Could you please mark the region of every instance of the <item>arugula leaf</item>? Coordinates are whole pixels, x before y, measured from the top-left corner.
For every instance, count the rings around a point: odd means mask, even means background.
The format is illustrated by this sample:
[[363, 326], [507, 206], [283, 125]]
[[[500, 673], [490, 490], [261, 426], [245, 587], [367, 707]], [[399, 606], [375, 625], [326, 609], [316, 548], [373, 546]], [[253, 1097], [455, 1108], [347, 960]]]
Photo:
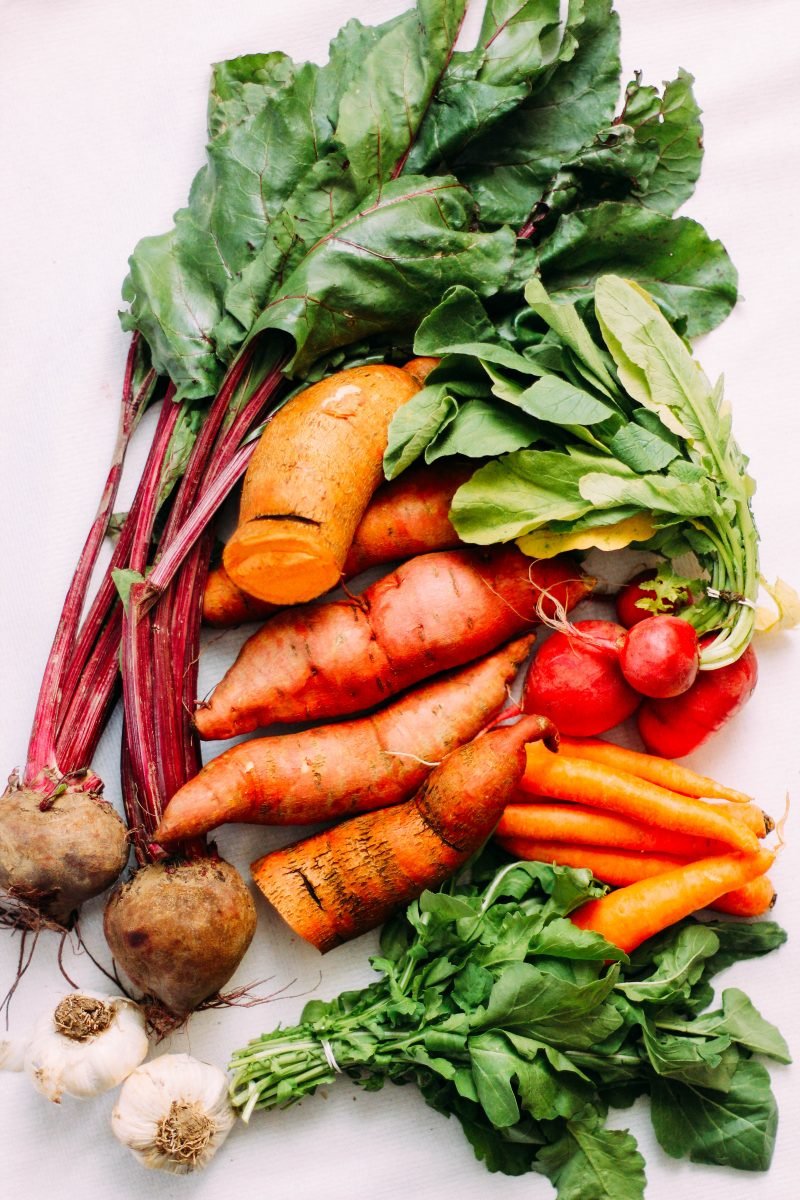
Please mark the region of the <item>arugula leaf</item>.
[[777, 1108], [765, 1068], [759, 1063], [744, 1060], [739, 1062], [730, 1089], [722, 1094], [664, 1079], [654, 1080], [651, 1093], [651, 1115], [654, 1131], [663, 1149], [673, 1157], [689, 1157], [692, 1162], [711, 1163], [747, 1170], [768, 1170], [772, 1156], [777, 1126]]
[[708, 1036], [726, 1036], [753, 1052], [765, 1055], [783, 1063], [790, 1063], [791, 1057], [786, 1041], [775, 1027], [761, 1016], [745, 993], [736, 988], [728, 988], [722, 992], [722, 1009], [715, 1012], [703, 1014], [692, 1021], [689, 1027], [694, 1035], [701, 1034]]
[[603, 1129], [600, 1116], [595, 1109], [588, 1107], [581, 1115], [567, 1122], [564, 1134], [550, 1145], [540, 1150], [537, 1156], [537, 1165], [556, 1187], [558, 1200], [640, 1200], [644, 1196], [645, 1182], [644, 1160], [636, 1147], [635, 1140], [628, 1131]]
[[707, 962], [719, 949], [719, 939], [712, 930], [702, 925], [687, 925], [663, 948], [655, 949], [651, 956], [656, 969], [646, 977], [632, 981], [624, 980], [617, 985], [617, 990], [622, 992], [631, 1002], [664, 1005], [673, 1003], [686, 997], [692, 985], [703, 975]]

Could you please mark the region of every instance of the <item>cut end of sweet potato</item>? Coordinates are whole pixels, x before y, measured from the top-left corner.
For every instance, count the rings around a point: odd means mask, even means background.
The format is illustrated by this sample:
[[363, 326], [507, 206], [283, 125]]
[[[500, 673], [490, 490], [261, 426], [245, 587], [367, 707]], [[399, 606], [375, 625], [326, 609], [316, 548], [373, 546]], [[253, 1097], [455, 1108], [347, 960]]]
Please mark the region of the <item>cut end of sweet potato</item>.
[[322, 544], [317, 527], [313, 525], [305, 526], [291, 519], [263, 521], [254, 520], [240, 526], [226, 547], [224, 557], [225, 570], [235, 585], [256, 599], [278, 605], [298, 603], [314, 600], [340, 582], [342, 564], [337, 562], [327, 546]]

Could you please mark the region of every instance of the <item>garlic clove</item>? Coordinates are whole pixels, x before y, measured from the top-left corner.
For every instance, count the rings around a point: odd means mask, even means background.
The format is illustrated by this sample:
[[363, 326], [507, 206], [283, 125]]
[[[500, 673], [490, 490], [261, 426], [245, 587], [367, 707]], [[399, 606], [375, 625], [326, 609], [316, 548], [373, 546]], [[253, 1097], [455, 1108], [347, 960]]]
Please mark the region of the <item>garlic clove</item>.
[[166, 1054], [138, 1068], [126, 1079], [112, 1114], [112, 1129], [116, 1137], [129, 1148], [144, 1166], [180, 1174], [187, 1174], [206, 1165], [223, 1143], [236, 1118], [228, 1097], [228, 1078], [222, 1070], [185, 1054]]
[[24, 1069], [40, 1092], [55, 1103], [60, 1103], [63, 1094], [84, 1098], [100, 1094], [117, 1086], [146, 1057], [149, 1048], [143, 1011], [134, 1002], [124, 997], [81, 991], [65, 996], [53, 1012], [45, 1014], [37, 1021], [25, 1055]]

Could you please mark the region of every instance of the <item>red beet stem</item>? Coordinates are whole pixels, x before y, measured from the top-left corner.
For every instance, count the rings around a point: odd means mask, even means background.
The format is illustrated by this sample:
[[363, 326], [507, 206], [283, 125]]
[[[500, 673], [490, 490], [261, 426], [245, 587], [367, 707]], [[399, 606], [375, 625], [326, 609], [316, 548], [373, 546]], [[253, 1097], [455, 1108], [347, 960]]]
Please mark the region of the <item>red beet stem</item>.
[[57, 760], [56, 745], [59, 708], [68, 692], [64, 685], [90, 581], [113, 511], [127, 448], [138, 419], [152, 396], [156, 383], [156, 373], [151, 370], [146, 373], [140, 387], [134, 392], [134, 382], [139, 352], [139, 334], [132, 338], [127, 360], [122, 392], [119, 425], [110, 467], [98, 508], [67, 592], [43, 677], [34, 717], [24, 776], [25, 784], [48, 788], [47, 769], [58, 773], [67, 768]]
[[[232, 366], [195, 442], [159, 543], [160, 556], [147, 580], [133, 585], [123, 624], [122, 655], [125, 732], [124, 764], [126, 809], [140, 864], [161, 856], [151, 838], [168, 800], [201, 766], [200, 747], [191, 721], [196, 694], [202, 600], [211, 548], [207, 524], [244, 470], [253, 448], [240, 443], [274, 405], [281, 384], [283, 360], [275, 357], [265, 366], [251, 348]], [[184, 845], [180, 851], [189, 858], [207, 852], [204, 839]]]

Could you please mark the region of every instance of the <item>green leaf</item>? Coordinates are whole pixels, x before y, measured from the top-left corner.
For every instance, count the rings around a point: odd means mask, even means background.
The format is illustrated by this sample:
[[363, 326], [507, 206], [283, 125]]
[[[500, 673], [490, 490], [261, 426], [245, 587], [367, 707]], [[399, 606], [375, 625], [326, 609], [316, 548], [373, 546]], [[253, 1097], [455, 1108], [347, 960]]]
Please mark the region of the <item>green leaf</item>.
[[451, 396], [444, 385], [425, 386], [397, 410], [390, 424], [387, 447], [383, 458], [384, 473], [388, 480], [394, 479], [422, 455], [448, 417], [454, 417], [458, 411], [457, 401]]
[[528, 304], [575, 354], [580, 361], [587, 367], [599, 388], [610, 398], [619, 398], [619, 388], [612, 374], [613, 365], [609, 356], [597, 346], [573, 304], [562, 299], [551, 298], [538, 278], [534, 277], [527, 283], [524, 294]]
[[468, 457], [491, 457], [529, 446], [542, 438], [541, 425], [506, 406], [487, 401], [471, 400], [461, 405], [456, 413], [442, 423], [425, 451], [425, 461], [429, 464], [444, 456], [459, 454]]
[[673, 513], [688, 517], [706, 516], [716, 512], [718, 507], [717, 499], [712, 485], [705, 481], [692, 483], [662, 475], [646, 475], [633, 479], [597, 471], [583, 475], [579, 487], [580, 495], [594, 507], [606, 508], [633, 506], [649, 511]]
[[699, 109], [692, 90], [693, 76], [680, 70], [677, 78], [666, 84], [662, 99], [655, 88], [642, 86], [638, 78], [626, 88], [625, 105], [619, 121], [631, 127], [637, 143], [655, 151], [657, 160], [641, 189], [643, 205], [669, 215], [691, 196], [700, 173], [703, 155], [703, 131]]
[[778, 1117], [776, 1103], [770, 1087], [768, 1074], [761, 1064], [751, 1061], [740, 1061], [729, 1092], [717, 1093], [663, 1079], [654, 1080], [651, 1093], [651, 1116], [655, 1133], [663, 1149], [674, 1157], [687, 1157], [693, 1162], [718, 1164], [745, 1170], [768, 1170], [773, 1153]]
[[663, 1005], [673, 1003], [687, 994], [687, 987], [703, 976], [706, 963], [719, 949], [719, 939], [713, 931], [701, 924], [684, 926], [670, 944], [653, 955], [655, 970], [646, 977], [633, 981], [623, 980], [618, 983], [617, 990], [625, 995], [631, 1002]]
[[359, 194], [369, 193], [394, 176], [402, 165], [412, 146], [419, 126], [429, 107], [434, 89], [452, 52], [465, 10], [467, 0], [418, 0], [417, 6], [407, 11], [366, 58], [354, 81], [341, 98], [336, 138], [346, 157]]
[[661, 470], [681, 454], [677, 437], [667, 428], [656, 414], [647, 410], [637, 410], [633, 415], [632, 421], [618, 429], [608, 443], [610, 449], [617, 458], [639, 474]]
[[146, 582], [145, 576], [135, 570], [115, 568], [111, 572], [114, 585], [125, 609], [127, 610], [129, 606], [131, 589], [136, 585]]
[[745, 993], [736, 988], [728, 988], [722, 993], [722, 1010], [695, 1018], [690, 1027], [693, 1033], [714, 1036], [724, 1035], [753, 1052], [765, 1055], [783, 1063], [790, 1063], [791, 1057], [787, 1043], [775, 1026], [762, 1017]]
[[525, 412], [542, 420], [561, 425], [595, 425], [615, 415], [616, 409], [566, 381], [551, 376], [543, 378], [529, 387], [520, 394], [518, 402]]
[[575, 45], [573, 35], [561, 27], [559, 0], [487, 0], [478, 44], [483, 47], [480, 80], [496, 84], [529, 83], [545, 70], [574, 53]]
[[563, 1135], [551, 1145], [542, 1149], [537, 1156], [537, 1165], [557, 1189], [558, 1200], [643, 1200], [645, 1185], [644, 1159], [637, 1149], [635, 1139], [628, 1131], [603, 1129], [599, 1113], [588, 1108], [581, 1118], [568, 1121]]
[[297, 350], [288, 369], [300, 374], [320, 353], [380, 333], [411, 328], [436, 294], [460, 283], [488, 296], [497, 290], [508, 273], [514, 252], [514, 237], [508, 229], [485, 235], [470, 228], [473, 215], [472, 198], [455, 179], [405, 176], [384, 185], [381, 190], [363, 203], [358, 212], [340, 222], [311, 249], [252, 327], [250, 338], [268, 329], [280, 329], [292, 335]]
[[[611, 123], [619, 92], [619, 24], [609, 0], [588, 0], [570, 6], [565, 41], [571, 56], [542, 77], [529, 99], [513, 112], [497, 122], [485, 136], [473, 139], [459, 157], [451, 162], [459, 177], [470, 187], [480, 207], [482, 221], [487, 224], [520, 226], [543, 197], [550, 181], [562, 165], [592, 139], [598, 129]], [[578, 44], [572, 54], [573, 39]]]
[[642, 1037], [649, 1061], [657, 1075], [714, 1091], [727, 1092], [730, 1088], [742, 1055], [728, 1037], [697, 1038], [683, 1034], [677, 1034], [657, 1028], [657, 1024], [645, 1018], [642, 1022]]
[[711, 240], [701, 225], [686, 218], [672, 219], [632, 204], [608, 202], [562, 217], [552, 234], [541, 243], [538, 253], [540, 275], [549, 292], [574, 300], [589, 296], [599, 275], [618, 273], [641, 283], [672, 317], [685, 317], [687, 334], [692, 338], [715, 328], [729, 313], [737, 297], [736, 272], [721, 242]]
[[461, 540], [483, 544], [511, 540], [555, 520], [572, 521], [590, 512], [595, 506], [594, 501], [582, 494], [582, 480], [593, 471], [602, 472], [599, 477], [605, 481], [619, 474], [626, 480], [636, 480], [631, 471], [616, 460], [581, 452], [567, 455], [557, 451], [522, 450], [482, 466], [455, 493], [451, 510], [451, 519]]

